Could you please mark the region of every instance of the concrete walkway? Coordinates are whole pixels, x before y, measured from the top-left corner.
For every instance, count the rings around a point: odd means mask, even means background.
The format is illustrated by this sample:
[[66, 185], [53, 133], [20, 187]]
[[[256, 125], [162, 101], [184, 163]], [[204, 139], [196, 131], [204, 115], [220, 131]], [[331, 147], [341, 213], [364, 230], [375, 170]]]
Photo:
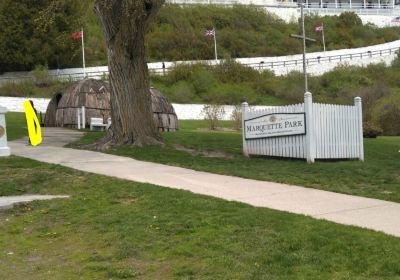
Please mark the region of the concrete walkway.
[[[319, 219], [324, 219], [346, 225], [353, 225], [380, 231], [400, 237], [400, 204], [396, 203], [312, 189], [296, 186], [267, 182], [220, 175], [136, 160], [125, 157], [117, 156], [96, 152], [78, 150], [60, 147], [60, 142], [68, 143], [70, 135], [68, 131], [59, 131], [57, 135], [64, 134], [58, 141], [47, 132], [44, 135], [44, 144], [38, 147], [27, 146], [25, 141], [14, 141], [10, 143], [12, 154], [44, 162], [58, 164], [80, 170], [140, 182], [178, 189], [187, 190], [194, 193], [212, 196], [227, 200], [241, 202], [260, 207], [264, 207], [299, 214], [303, 214]], [[77, 137], [76, 132], [71, 132], [71, 137]]]
[[6, 209], [12, 207], [14, 204], [24, 202], [30, 202], [36, 200], [47, 200], [59, 198], [69, 198], [69, 196], [61, 195], [22, 195], [20, 196], [8, 196], [0, 197], [0, 209]]

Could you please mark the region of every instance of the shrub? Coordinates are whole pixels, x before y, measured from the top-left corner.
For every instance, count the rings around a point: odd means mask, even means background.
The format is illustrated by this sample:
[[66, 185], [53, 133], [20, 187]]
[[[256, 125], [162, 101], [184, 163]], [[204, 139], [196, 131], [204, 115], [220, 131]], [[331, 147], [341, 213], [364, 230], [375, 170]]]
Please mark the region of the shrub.
[[382, 128], [384, 135], [400, 135], [400, 92], [395, 92], [388, 96], [381, 98], [374, 107], [372, 113], [372, 121], [377, 124]]
[[358, 15], [356, 13], [352, 12], [344, 12], [340, 14], [338, 18], [338, 26], [342, 28], [351, 28], [355, 26], [360, 26], [362, 25], [362, 21]]
[[238, 131], [241, 130], [242, 124], [242, 114], [241, 107], [240, 105], [236, 105], [234, 108], [234, 110], [232, 111], [230, 119], [233, 121], [233, 128]]
[[396, 52], [396, 56], [394, 60], [393, 60], [391, 64], [393, 66], [391, 67], [400, 68], [400, 52], [398, 49]]
[[51, 98], [57, 92], [61, 91], [65, 86], [65, 84], [61, 82], [53, 81], [45, 87], [39, 87], [32, 81], [23, 81], [25, 82], [11, 83], [5, 83], [0, 86], [0, 96], [21, 97], [40, 97]]
[[352, 91], [352, 93], [348, 98], [348, 103], [354, 102], [353, 101], [354, 97], [358, 96], [362, 98], [363, 112], [363, 117], [364, 121], [370, 121], [372, 117], [372, 110], [378, 100], [383, 97], [389, 95], [390, 91], [390, 90], [385, 84], [381, 83], [377, 83], [375, 86], [371, 87], [363, 87], [356, 91]]
[[[284, 77], [279, 77], [278, 90], [276, 96], [281, 98], [289, 102], [300, 102], [303, 100], [304, 92], [304, 77], [302, 73], [293, 71], [286, 76]], [[310, 87], [310, 90], [312, 90], [312, 87]]]
[[215, 130], [218, 128], [218, 124], [220, 120], [222, 120], [223, 117], [225, 113], [224, 107], [221, 105], [212, 104], [214, 105], [206, 105], [203, 107], [202, 114], [204, 115], [204, 119], [208, 122], [209, 128], [211, 130]]
[[227, 60], [213, 68], [213, 72], [214, 72], [218, 80], [224, 83], [234, 82], [235, 83], [249, 82], [260, 76], [260, 73], [256, 70], [252, 68], [243, 65], [233, 60]]
[[48, 86], [51, 82], [51, 78], [48, 69], [48, 67], [43, 65], [37, 65], [31, 72], [35, 85], [39, 87], [43, 87]]
[[366, 138], [375, 138], [380, 135], [382, 135], [382, 129], [378, 126], [374, 124], [371, 122], [365, 122], [363, 125], [363, 136]]
[[216, 79], [212, 73], [206, 69], [196, 69], [198, 70], [194, 72], [192, 76], [192, 83], [196, 93], [201, 93], [206, 92], [216, 85], [217, 82]]
[[247, 101], [253, 104], [258, 97], [253, 88], [247, 85], [243, 84], [238, 84], [230, 83], [228, 84], [219, 84], [204, 95], [204, 98], [207, 103], [224, 104], [238, 104]]
[[202, 69], [204, 69], [205, 65], [201, 64], [177, 64], [171, 69], [165, 77], [159, 78], [158, 79], [158, 80], [162, 80], [167, 83], [171, 85], [180, 81], [191, 81], [192, 79], [193, 73], [194, 73]]
[[170, 93], [171, 99], [173, 102], [182, 103], [195, 103], [196, 97], [195, 90], [191, 84], [185, 81], [179, 81], [170, 88]]

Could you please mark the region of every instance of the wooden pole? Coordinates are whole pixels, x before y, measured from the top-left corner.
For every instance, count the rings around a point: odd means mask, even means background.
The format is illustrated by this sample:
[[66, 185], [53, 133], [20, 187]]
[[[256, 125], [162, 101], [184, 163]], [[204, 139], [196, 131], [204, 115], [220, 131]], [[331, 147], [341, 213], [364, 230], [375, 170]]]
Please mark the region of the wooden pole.
[[306, 122], [306, 158], [308, 163], [314, 163], [315, 159], [314, 129], [313, 114], [313, 106], [312, 95], [310, 92], [306, 92], [304, 96], [304, 106]]
[[302, 32], [303, 50], [303, 65], [304, 83], [305, 93], [308, 92], [308, 83], [306, 65], [306, 41], [305, 32], [304, 13], [304, 5], [302, 2], [301, 7], [301, 18]]
[[324, 26], [322, 22], [322, 37], [323, 43], [324, 55], [326, 55], [326, 50], [325, 41], [324, 30]]
[[213, 28], [214, 32], [214, 43], [215, 55], [215, 59], [217, 63], [218, 61], [217, 48], [216, 35], [216, 31], [215, 27]]
[[83, 68], [83, 74], [84, 78], [86, 77], [85, 62], [85, 57], [84, 42], [84, 32], [82, 27], [81, 32], [81, 36], [82, 48], [82, 52]]

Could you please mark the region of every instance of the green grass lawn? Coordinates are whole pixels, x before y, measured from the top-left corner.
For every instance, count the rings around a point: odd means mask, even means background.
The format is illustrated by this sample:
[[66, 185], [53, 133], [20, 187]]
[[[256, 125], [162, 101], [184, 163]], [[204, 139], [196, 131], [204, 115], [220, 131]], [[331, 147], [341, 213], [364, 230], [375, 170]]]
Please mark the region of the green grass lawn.
[[27, 136], [28, 134], [26, 122], [25, 114], [21, 113], [8, 112], [7, 114], [6, 112], [6, 118], [7, 136], [8, 140], [12, 140], [19, 139], [19, 138]]
[[255, 279], [400, 279], [400, 239], [368, 230], [335, 224], [306, 217], [193, 194], [188, 192], [121, 180], [77, 171], [59, 166], [16, 157], [0, 158], [0, 195], [10, 195], [31, 193], [52, 194], [69, 194], [72, 198], [23, 204], [8, 210], [0, 211], [0, 279], [14, 280], [27, 279], [53, 280], [60, 279]]
[[[380, 137], [376, 139], [365, 139], [365, 163], [356, 160], [338, 161], [318, 161], [314, 164], [308, 164], [303, 160], [294, 160], [259, 157], [246, 158], [242, 154], [242, 138], [240, 132], [209, 132], [198, 129], [208, 127], [205, 121], [180, 121], [181, 131], [174, 133], [162, 133], [166, 143], [166, 147], [153, 147], [139, 148], [128, 146], [122, 146], [108, 151], [108, 153], [136, 158], [137, 159], [190, 168], [198, 170], [249, 178], [298, 185], [331, 191], [400, 202], [400, 137]], [[89, 132], [78, 142], [71, 145], [75, 147], [92, 142], [102, 136], [102, 133]], [[189, 151], [176, 150], [176, 145], [203, 152], [194, 153]], [[214, 154], [208, 155], [210, 151], [217, 151], [224, 152], [218, 157], [208, 157]], [[229, 122], [223, 122], [224, 127], [232, 126]]]
[[[125, 146], [107, 151], [113, 154], [131, 157], [142, 160], [190, 168], [198, 170], [249, 178], [299, 185], [314, 188], [387, 200], [400, 202], [400, 137], [380, 137], [376, 139], [365, 139], [365, 163], [354, 160], [344, 161], [319, 161], [311, 165], [302, 160], [274, 159], [275, 158], [257, 157], [247, 158], [242, 155], [242, 140], [240, 132], [212, 132], [206, 131], [207, 125], [206, 121], [180, 121], [180, 130], [175, 133], [163, 133], [163, 137], [166, 143], [166, 147], [150, 147], [140, 148]], [[24, 115], [19, 113], [6, 113], [9, 140], [27, 135]], [[87, 132], [83, 138], [69, 146], [78, 148], [82, 145], [91, 143], [105, 134], [98, 132]], [[232, 122], [221, 122], [221, 126], [227, 128], [232, 127]], [[192, 149], [192, 151], [183, 151], [182, 147]], [[219, 152], [215, 158], [215, 151]]]

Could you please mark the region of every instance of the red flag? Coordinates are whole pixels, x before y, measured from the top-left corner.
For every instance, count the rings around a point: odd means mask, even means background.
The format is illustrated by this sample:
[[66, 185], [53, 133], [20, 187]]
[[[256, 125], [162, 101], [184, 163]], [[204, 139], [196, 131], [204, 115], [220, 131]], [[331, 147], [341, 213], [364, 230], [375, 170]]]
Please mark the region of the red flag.
[[315, 28], [315, 32], [322, 32], [323, 30], [323, 26], [322, 25], [320, 26], [316, 26]]
[[75, 39], [80, 39], [82, 36], [82, 32], [75, 32], [71, 34], [70, 33], [69, 37]]

